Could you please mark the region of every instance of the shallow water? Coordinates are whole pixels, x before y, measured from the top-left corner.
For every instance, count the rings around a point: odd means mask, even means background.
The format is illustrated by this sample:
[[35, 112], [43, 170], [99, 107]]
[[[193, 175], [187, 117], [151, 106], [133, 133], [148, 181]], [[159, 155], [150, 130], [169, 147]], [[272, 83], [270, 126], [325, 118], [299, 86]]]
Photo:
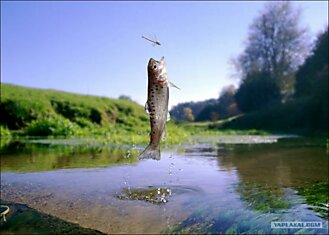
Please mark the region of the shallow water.
[[[71, 141], [45, 140], [27, 141], [14, 144], [1, 154], [1, 199], [26, 204], [38, 210], [81, 225], [107, 233], [168, 233], [172, 232], [233, 233], [327, 233], [327, 222], [320, 213], [311, 210], [304, 197], [298, 194], [298, 188], [308, 184], [328, 181], [328, 157], [324, 146], [315, 141], [299, 138], [279, 139], [283, 136], [254, 137], [250, 136], [223, 137], [201, 138], [193, 140], [193, 144], [166, 147], [162, 152], [160, 161], [149, 160], [137, 161], [136, 157], [144, 146], [91, 146], [72, 144], [63, 144]], [[324, 229], [271, 229], [272, 221], [318, 221], [323, 223]]]

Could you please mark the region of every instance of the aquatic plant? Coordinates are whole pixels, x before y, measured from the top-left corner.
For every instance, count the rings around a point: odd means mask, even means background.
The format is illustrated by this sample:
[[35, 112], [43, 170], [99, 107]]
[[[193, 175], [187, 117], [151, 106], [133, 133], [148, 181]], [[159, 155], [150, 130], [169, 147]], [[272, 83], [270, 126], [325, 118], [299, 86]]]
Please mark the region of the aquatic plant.
[[328, 220], [329, 218], [329, 197], [328, 193], [329, 183], [328, 181], [324, 181], [320, 182], [311, 182], [297, 188], [298, 194], [303, 195], [301, 196], [305, 197], [307, 203], [313, 211], [318, 212], [320, 217], [324, 218]]
[[289, 208], [289, 202], [285, 199], [283, 189], [281, 188], [272, 188], [266, 185], [253, 183], [249, 182], [243, 182], [238, 185], [236, 190], [240, 195], [241, 199], [246, 202], [246, 206], [257, 211], [266, 212], [274, 212], [281, 209], [285, 209]]

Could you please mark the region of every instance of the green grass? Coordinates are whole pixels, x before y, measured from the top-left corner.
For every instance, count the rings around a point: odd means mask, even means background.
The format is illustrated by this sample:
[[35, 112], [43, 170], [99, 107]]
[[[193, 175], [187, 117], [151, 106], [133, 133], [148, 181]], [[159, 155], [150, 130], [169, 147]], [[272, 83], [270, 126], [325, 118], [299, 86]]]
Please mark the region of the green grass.
[[10, 131], [7, 127], [0, 125], [0, 149], [8, 145], [10, 142], [12, 138], [12, 135]]
[[[123, 99], [114, 99], [102, 97], [70, 93], [61, 91], [38, 89], [6, 84], [1, 84], [0, 122], [1, 128], [1, 135], [9, 137], [7, 139], [25, 136], [51, 137], [59, 138], [63, 137], [67, 138], [71, 137], [92, 138], [101, 143], [122, 144], [144, 144], [149, 142], [149, 136], [150, 128], [148, 115], [144, 113], [144, 108], [140, 105], [132, 101]], [[180, 143], [186, 140], [189, 136], [197, 134], [202, 135], [243, 134], [263, 134], [266, 132], [260, 132], [256, 130], [245, 130], [241, 131], [233, 130], [227, 130], [223, 131], [218, 128], [219, 122], [189, 123], [171, 121], [167, 123], [167, 144]], [[5, 145], [2, 141], [1, 148]]]
[[137, 132], [146, 129], [148, 125], [148, 118], [141, 106], [134, 102], [127, 100], [74, 94], [60, 91], [36, 89], [6, 84], [1, 84], [1, 102], [0, 109], [2, 114], [0, 120], [0, 124], [22, 135], [41, 136], [72, 136], [97, 133], [101, 132], [100, 129], [110, 131], [113, 129], [131, 132]]
[[5, 115], [1, 118], [1, 122], [5, 124], [11, 129], [17, 129], [25, 127], [29, 125], [31, 121], [44, 117], [49, 117], [59, 115], [82, 126], [91, 125], [110, 126], [116, 124], [120, 124], [128, 126], [132, 126], [148, 119], [141, 106], [134, 102], [122, 99], [113, 99], [102, 97], [83, 95], [51, 90], [36, 89], [7, 84], [1, 84], [1, 111], [5, 111]]

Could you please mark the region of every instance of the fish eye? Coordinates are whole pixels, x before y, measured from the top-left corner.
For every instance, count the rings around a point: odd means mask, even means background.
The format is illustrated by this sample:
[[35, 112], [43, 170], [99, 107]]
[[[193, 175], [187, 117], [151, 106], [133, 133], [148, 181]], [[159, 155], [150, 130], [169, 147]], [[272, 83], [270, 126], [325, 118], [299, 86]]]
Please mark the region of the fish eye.
[[155, 63], [153, 66], [154, 71], [155, 70], [157, 69], [157, 65]]

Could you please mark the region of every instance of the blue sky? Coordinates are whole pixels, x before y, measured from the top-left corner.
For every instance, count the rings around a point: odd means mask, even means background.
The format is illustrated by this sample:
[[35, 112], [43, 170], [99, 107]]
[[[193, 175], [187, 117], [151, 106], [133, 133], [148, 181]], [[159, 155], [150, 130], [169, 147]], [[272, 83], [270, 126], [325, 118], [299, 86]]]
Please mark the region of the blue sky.
[[[40, 88], [48, 88], [78, 93], [96, 95], [116, 98], [124, 93], [140, 104], [145, 104], [147, 81], [146, 65], [150, 57], [157, 59], [165, 55], [168, 68], [169, 79], [181, 88], [181, 90], [171, 89], [170, 106], [187, 101], [196, 101], [218, 97], [220, 90], [225, 86], [238, 83], [230, 77], [234, 72], [229, 63], [230, 59], [242, 52], [248, 33], [248, 28], [263, 6], [264, 2], [159, 2], [64, 2], [1, 2], [1, 82]], [[313, 37], [328, 24], [328, 5], [327, 1], [317, 2], [307, 2], [294, 2], [294, 6], [303, 8], [302, 24], [308, 27]], [[156, 35], [162, 46], [153, 46], [141, 38], [142, 35], [151, 36]]]

